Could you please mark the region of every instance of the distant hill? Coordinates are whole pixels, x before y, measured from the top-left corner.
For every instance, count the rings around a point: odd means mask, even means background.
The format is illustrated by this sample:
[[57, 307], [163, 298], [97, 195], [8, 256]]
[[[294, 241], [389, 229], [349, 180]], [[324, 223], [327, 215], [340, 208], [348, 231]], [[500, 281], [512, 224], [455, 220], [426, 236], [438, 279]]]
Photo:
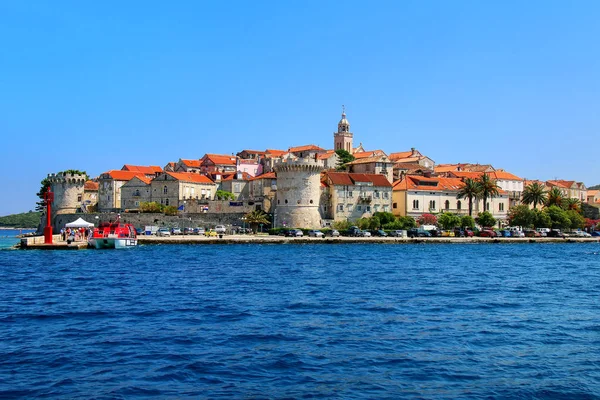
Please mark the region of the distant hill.
[[2, 217], [0, 217], [0, 227], [30, 228], [37, 228], [40, 223], [41, 212], [31, 212], [18, 214], [14, 214]]
[[589, 190], [600, 190], [600, 184], [596, 185], [586, 188]]

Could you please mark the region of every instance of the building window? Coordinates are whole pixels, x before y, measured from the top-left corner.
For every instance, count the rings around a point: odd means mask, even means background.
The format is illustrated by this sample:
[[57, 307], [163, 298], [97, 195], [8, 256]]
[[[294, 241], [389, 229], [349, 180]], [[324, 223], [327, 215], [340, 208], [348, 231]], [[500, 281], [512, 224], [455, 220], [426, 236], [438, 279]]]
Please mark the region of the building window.
[[457, 201], [457, 210], [461, 210], [462, 205], [461, 201]]
[[430, 200], [429, 203], [429, 208], [430, 210], [434, 210], [436, 209], [436, 205], [435, 200]]
[[348, 191], [348, 197], [353, 197], [353, 192], [352, 191]]
[[485, 211], [489, 211], [490, 209], [490, 204], [488, 201], [485, 206]]
[[361, 211], [362, 209], [361, 205], [357, 205], [357, 211]]
[[338, 207], [338, 211], [344, 211], [344, 207], [343, 204], [339, 204]]
[[393, 209], [397, 209], [397, 203], [393, 203]]
[[163, 187], [163, 194], [167, 194], [168, 193], [168, 189], [166, 185]]
[[353, 207], [352, 204], [347, 204], [347, 211], [351, 212]]
[[140, 192], [138, 188], [135, 192], [134, 196], [140, 196]]
[[280, 204], [280, 200], [277, 200], [277, 204]]
[[374, 191], [374, 196], [375, 198], [379, 198], [380, 196], [379, 191]]
[[284, 201], [285, 204], [288, 204], [288, 200], [286, 198]]
[[82, 201], [82, 195], [78, 195], [77, 197], [77, 201], [80, 202]]
[[418, 209], [419, 207], [419, 200], [415, 200], [417, 199], [413, 200], [413, 209]]
[[169, 205], [169, 201], [168, 197], [165, 201], [165, 205], [168, 206]]
[[383, 194], [383, 198], [386, 199], [390, 198], [389, 197], [389, 193], [388, 192], [384, 192]]
[[308, 202], [311, 204], [313, 204], [313, 200], [312, 199]]
[[499, 211], [504, 211], [504, 203], [499, 203]]
[[135, 201], [135, 205], [136, 207], [139, 206], [140, 201], [139, 203], [139, 201]]
[[301, 205], [301, 201], [299, 198], [297, 201], [298, 206], [300, 203]]
[[366, 212], [370, 212], [371, 208], [370, 206], [366, 206]]
[[446, 200], [445, 203], [445, 209], [448, 210], [450, 209], [450, 204], [449, 200]]

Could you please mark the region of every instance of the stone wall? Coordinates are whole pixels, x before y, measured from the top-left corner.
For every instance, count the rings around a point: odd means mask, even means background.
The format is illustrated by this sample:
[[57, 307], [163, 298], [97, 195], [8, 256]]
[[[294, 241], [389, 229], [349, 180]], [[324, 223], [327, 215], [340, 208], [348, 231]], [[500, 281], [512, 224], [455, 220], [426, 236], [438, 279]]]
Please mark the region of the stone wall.
[[[137, 228], [143, 228], [149, 225], [172, 227], [176, 226], [181, 228], [190, 227], [197, 227], [214, 228], [215, 225], [224, 225], [228, 227], [235, 226], [242, 226], [242, 218], [245, 214], [244, 212], [236, 213], [186, 213], [175, 216], [167, 216], [161, 213], [121, 213], [121, 221], [125, 223], [131, 223]], [[57, 215], [53, 222], [53, 228], [56, 233], [68, 223], [81, 218], [96, 225], [100, 222], [116, 221], [117, 213], [104, 213], [88, 214], [76, 213], [74, 214], [65, 214]]]

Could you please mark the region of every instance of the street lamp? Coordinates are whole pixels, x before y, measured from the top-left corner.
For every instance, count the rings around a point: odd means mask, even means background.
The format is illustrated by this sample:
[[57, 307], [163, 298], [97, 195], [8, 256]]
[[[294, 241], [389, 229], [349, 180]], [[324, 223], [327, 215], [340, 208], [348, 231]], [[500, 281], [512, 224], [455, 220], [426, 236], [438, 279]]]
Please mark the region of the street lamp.
[[243, 223], [243, 230], [242, 228], [243, 233], [247, 232], [245, 230], [245, 224], [246, 218], [245, 216], [241, 218], [241, 219]]

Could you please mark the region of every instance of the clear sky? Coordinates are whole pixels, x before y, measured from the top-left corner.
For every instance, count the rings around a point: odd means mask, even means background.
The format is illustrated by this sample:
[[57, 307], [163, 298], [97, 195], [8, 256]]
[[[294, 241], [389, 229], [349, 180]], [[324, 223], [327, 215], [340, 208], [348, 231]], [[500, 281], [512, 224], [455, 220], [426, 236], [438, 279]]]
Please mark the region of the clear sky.
[[282, 149], [309, 143], [332, 149], [333, 137], [344, 103], [356, 144], [390, 153], [415, 148], [439, 163], [471, 162], [488, 163], [527, 179], [562, 179], [582, 181], [588, 186], [600, 183], [597, 148], [600, 138], [600, 1], [308, 1], [102, 1], [5, 1], [0, 2], [0, 126], [2, 153], [0, 216], [34, 209], [40, 182], [47, 174], [68, 169], [85, 170], [91, 176], [129, 164], [162, 166], [180, 158], [200, 158], [206, 153], [235, 153], [244, 149]]

